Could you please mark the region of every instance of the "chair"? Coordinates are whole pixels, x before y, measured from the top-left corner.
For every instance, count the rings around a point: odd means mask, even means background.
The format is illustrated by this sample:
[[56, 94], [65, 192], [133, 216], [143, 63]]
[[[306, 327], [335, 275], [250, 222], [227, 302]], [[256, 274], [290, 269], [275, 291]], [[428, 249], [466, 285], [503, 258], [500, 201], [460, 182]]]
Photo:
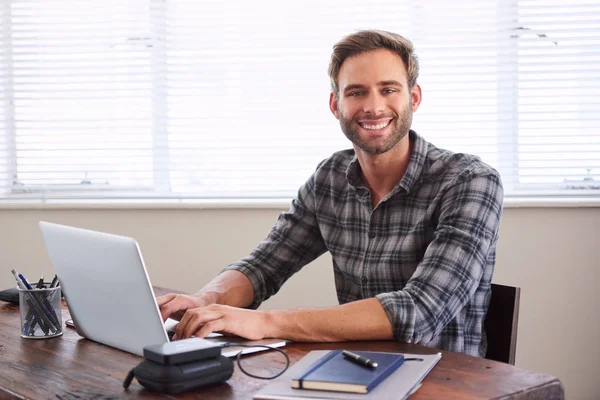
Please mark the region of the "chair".
[[491, 295], [487, 314], [484, 321], [484, 326], [487, 336], [488, 347], [485, 358], [514, 365], [515, 360], [519, 311], [520, 295], [520, 288], [516, 287], [493, 284], [491, 286]]

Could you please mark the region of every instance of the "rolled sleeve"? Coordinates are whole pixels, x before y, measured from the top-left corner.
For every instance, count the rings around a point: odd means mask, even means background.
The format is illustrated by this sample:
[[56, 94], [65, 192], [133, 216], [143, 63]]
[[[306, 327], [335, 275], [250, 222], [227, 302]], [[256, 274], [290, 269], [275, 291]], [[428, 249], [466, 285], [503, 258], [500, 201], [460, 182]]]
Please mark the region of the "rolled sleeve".
[[437, 336], [471, 299], [479, 284], [485, 268], [488, 253], [496, 241], [502, 206], [503, 191], [498, 173], [475, 175], [471, 172], [461, 175], [442, 195], [438, 224], [433, 238], [415, 272], [402, 290], [376, 295], [393, 326], [393, 333], [395, 340], [412, 343], [427, 343]]
[[250, 281], [253, 287], [254, 295], [254, 301], [246, 308], [253, 309], [257, 309], [264, 300], [268, 297], [267, 292], [267, 281], [259, 268], [254, 267], [250, 264], [246, 262], [239, 262], [227, 266], [222, 272], [230, 270], [235, 270], [244, 274]]
[[414, 338], [416, 314], [415, 305], [412, 298], [407, 292], [401, 291], [385, 293], [376, 295], [388, 317], [392, 325], [394, 340], [407, 343], [412, 343]]

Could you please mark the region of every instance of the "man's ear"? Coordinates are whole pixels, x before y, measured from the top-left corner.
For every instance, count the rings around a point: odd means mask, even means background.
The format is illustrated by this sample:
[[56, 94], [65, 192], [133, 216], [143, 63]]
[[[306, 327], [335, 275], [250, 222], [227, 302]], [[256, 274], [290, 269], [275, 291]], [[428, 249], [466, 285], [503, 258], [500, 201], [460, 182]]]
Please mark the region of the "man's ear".
[[331, 92], [330, 95], [329, 103], [330, 109], [333, 115], [338, 119], [339, 119], [338, 106], [338, 99], [337, 95], [333, 92]]
[[411, 92], [412, 107], [412, 111], [415, 112], [417, 111], [422, 100], [422, 94], [421, 87], [417, 84], [415, 84], [412, 89]]

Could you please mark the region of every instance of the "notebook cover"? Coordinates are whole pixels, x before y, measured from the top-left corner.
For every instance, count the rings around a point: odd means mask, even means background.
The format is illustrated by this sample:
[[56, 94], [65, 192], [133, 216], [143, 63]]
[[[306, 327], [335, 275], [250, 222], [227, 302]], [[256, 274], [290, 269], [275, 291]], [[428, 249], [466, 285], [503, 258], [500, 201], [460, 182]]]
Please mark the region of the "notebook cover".
[[404, 363], [404, 355], [395, 353], [369, 352], [354, 352], [377, 363], [377, 368], [371, 368], [360, 365], [344, 357], [341, 350], [336, 350], [328, 353], [300, 374], [295, 376], [292, 380], [292, 387], [299, 389], [311, 389], [363, 393], [367, 393]]
[[314, 390], [303, 390], [291, 388], [292, 378], [307, 370], [310, 366], [325, 355], [331, 351], [325, 350], [316, 350], [310, 352], [276, 380], [260, 389], [252, 398], [258, 400], [299, 400], [303, 399], [322, 400], [395, 400], [404, 399], [417, 390], [421, 382], [441, 358], [441, 353], [424, 355], [418, 354], [403, 354], [407, 358], [423, 358], [422, 362], [405, 361], [402, 367], [398, 368], [388, 377], [367, 394]]

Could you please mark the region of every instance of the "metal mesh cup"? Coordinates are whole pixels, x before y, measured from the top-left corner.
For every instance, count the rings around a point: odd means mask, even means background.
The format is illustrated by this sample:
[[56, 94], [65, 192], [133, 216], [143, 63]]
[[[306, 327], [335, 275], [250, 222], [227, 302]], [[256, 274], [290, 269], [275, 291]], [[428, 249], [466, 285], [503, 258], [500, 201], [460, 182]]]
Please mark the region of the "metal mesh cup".
[[39, 339], [55, 337], [63, 334], [62, 326], [61, 303], [61, 288], [59, 286], [54, 288], [25, 290], [19, 289], [20, 312], [21, 318], [21, 337], [31, 339]]

